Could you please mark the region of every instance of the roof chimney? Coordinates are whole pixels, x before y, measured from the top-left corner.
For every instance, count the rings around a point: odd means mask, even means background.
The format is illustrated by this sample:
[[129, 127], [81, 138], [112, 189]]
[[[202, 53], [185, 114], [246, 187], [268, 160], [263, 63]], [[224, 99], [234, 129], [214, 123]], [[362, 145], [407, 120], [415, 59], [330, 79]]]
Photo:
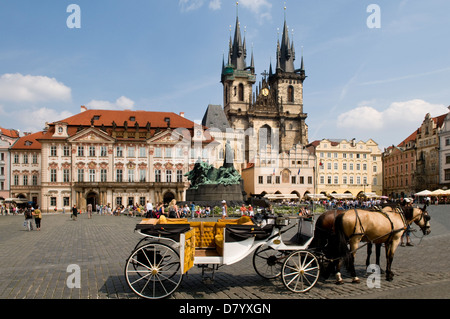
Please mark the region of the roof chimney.
[[87, 111], [87, 107], [83, 105], [82, 104], [80, 113]]
[[185, 116], [185, 112], [180, 112], [179, 115], [184, 118]]

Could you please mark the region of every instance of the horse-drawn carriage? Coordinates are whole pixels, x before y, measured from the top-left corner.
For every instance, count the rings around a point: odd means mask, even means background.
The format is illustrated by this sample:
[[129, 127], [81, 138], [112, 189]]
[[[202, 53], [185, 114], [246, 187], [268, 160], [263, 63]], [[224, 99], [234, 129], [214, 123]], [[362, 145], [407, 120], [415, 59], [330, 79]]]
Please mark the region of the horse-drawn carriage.
[[[281, 277], [284, 286], [292, 292], [306, 292], [315, 286], [322, 270], [332, 265], [339, 272], [338, 261], [347, 256], [353, 256], [348, 267], [354, 282], [359, 282], [352, 262], [360, 241], [378, 245], [385, 244], [387, 258], [386, 279], [392, 280], [391, 266], [395, 250], [406, 227], [414, 222], [419, 226], [425, 235], [430, 233], [429, 215], [424, 208], [409, 207], [399, 211], [388, 207], [376, 211], [360, 210], [330, 211], [321, 215], [317, 218], [267, 216], [259, 222], [252, 218], [245, 216], [238, 219], [220, 219], [216, 222], [198, 222], [185, 219], [144, 219], [136, 226], [136, 230], [145, 237], [140, 240], [127, 260], [125, 267], [125, 277], [130, 288], [141, 297], [151, 299], [164, 298], [174, 293], [179, 286], [185, 274], [195, 265], [202, 267], [202, 276], [207, 272], [214, 273], [219, 267], [236, 263], [253, 253], [253, 266], [257, 273], [264, 278], [271, 279]], [[283, 240], [282, 235], [297, 225], [297, 231], [290, 240]], [[297, 221], [293, 226], [286, 228], [292, 220]]]
[[[205, 222], [189, 221], [185, 219], [168, 219], [164, 217], [157, 219], [143, 219], [141, 223], [136, 225], [136, 230], [145, 237], [138, 243], [126, 262], [125, 269], [125, 277], [130, 288], [141, 297], [151, 299], [157, 299], [169, 296], [176, 291], [187, 271], [196, 265], [202, 268], [202, 276], [206, 273], [214, 273], [219, 267], [236, 263], [253, 253], [253, 264], [257, 273], [265, 278], [275, 278], [280, 276], [286, 288], [293, 292], [305, 292], [311, 289], [317, 282], [320, 272], [319, 257], [307, 249], [313, 238], [314, 226], [314, 218], [296, 218], [268, 216], [258, 222], [246, 215], [238, 219], [223, 219], [216, 222]], [[289, 241], [283, 241], [282, 234], [298, 225], [297, 231]], [[297, 222], [290, 227], [286, 228], [293, 219]]]

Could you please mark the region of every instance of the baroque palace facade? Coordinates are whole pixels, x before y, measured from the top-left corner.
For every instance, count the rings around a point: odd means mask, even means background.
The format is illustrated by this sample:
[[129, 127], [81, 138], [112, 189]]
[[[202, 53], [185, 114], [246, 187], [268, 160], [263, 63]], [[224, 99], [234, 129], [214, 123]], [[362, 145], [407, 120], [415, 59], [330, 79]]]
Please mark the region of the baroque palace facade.
[[[175, 199], [179, 201], [185, 200], [185, 191], [189, 186], [189, 182], [184, 175], [191, 170], [199, 157], [206, 161], [210, 160], [209, 156], [218, 156], [217, 144], [209, 137], [205, 137], [206, 133], [203, 128], [180, 115], [164, 112], [91, 110], [82, 107], [80, 113], [69, 118], [49, 124], [44, 131], [22, 137], [11, 148], [12, 163], [11, 168], [12, 179], [11, 194], [13, 198], [23, 198], [38, 204], [45, 211], [66, 210], [76, 203], [81, 209], [85, 209], [88, 203], [113, 206], [139, 204], [165, 202]], [[206, 154], [205, 149], [211, 152]]]

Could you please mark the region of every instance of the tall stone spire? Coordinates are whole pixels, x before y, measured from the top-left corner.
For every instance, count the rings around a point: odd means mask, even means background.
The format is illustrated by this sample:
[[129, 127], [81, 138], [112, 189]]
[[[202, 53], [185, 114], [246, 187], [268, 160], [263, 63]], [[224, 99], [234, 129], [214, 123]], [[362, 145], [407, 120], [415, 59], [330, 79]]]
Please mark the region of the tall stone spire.
[[244, 70], [246, 67], [246, 58], [247, 54], [246, 49], [246, 41], [242, 39], [240, 27], [239, 17], [237, 15], [236, 19], [236, 23], [234, 37], [232, 45], [230, 48], [230, 61], [236, 70]]
[[295, 51], [293, 41], [291, 44], [289, 37], [289, 31], [287, 25], [286, 19], [285, 17], [283, 32], [281, 45], [278, 45], [277, 49], [278, 63], [279, 63], [278, 67], [284, 72], [292, 73], [295, 72], [294, 62], [295, 60]]

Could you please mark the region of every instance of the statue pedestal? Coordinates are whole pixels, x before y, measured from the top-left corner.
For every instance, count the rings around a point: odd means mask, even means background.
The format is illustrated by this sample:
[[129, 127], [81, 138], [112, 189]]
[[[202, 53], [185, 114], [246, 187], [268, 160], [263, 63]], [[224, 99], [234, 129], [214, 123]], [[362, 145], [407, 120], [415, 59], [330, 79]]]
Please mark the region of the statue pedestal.
[[207, 203], [212, 206], [216, 205], [220, 206], [222, 199], [226, 201], [228, 206], [233, 205], [241, 205], [244, 201], [242, 186], [241, 184], [230, 185], [226, 186], [221, 184], [211, 184], [207, 185], [199, 185], [197, 189], [188, 189], [186, 192], [186, 202], [193, 202], [200, 205]]

